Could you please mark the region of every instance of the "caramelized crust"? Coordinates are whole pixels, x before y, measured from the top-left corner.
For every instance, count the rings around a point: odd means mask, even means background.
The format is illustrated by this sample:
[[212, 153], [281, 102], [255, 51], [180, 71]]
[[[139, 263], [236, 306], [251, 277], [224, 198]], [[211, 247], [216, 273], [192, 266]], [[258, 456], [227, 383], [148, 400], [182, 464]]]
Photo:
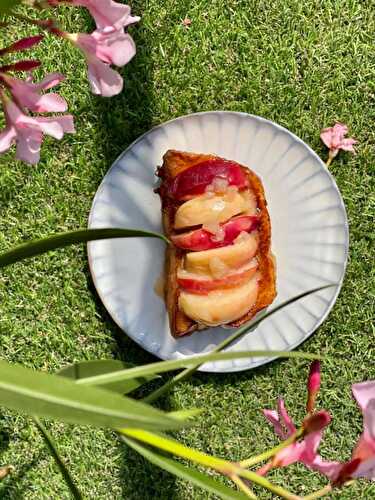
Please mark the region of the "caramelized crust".
[[[274, 259], [271, 253], [271, 226], [262, 183], [258, 176], [248, 168], [241, 166], [246, 172], [249, 182], [249, 187], [255, 195], [260, 212], [259, 237], [259, 246], [257, 256], [261, 278], [259, 282], [259, 290], [256, 302], [243, 317], [223, 327], [237, 327], [248, 321], [261, 310], [273, 302], [276, 295], [276, 280]], [[163, 225], [166, 236], [170, 238], [176, 232], [173, 227], [175, 213], [180, 203], [168, 197], [166, 188], [174, 177], [185, 170], [203, 161], [219, 158], [213, 155], [197, 154], [172, 150], [168, 150], [163, 157], [163, 165], [157, 170], [162, 182], [158, 190], [161, 200]], [[165, 290], [166, 305], [168, 310], [171, 332], [174, 337], [179, 337], [208, 327], [200, 325], [185, 315], [178, 307], [179, 289], [177, 282], [177, 270], [182, 266], [185, 252], [170, 244], [166, 252], [165, 273], [166, 271]]]

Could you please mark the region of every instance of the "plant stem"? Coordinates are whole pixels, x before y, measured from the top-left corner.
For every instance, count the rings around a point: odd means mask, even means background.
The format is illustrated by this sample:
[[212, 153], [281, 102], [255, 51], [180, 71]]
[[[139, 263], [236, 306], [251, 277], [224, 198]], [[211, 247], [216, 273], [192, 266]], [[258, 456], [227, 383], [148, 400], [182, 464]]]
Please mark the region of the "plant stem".
[[62, 475], [73, 497], [77, 500], [83, 500], [83, 497], [80, 492], [76, 486], [70, 473], [62, 459], [59, 454], [51, 436], [47, 430], [41, 422], [37, 416], [32, 416], [34, 421], [50, 452], [59, 468]]
[[248, 468], [260, 462], [265, 461], [274, 456], [280, 451], [296, 441], [299, 438], [303, 435], [303, 428], [301, 428], [287, 439], [283, 441], [277, 446], [258, 455], [245, 460], [239, 462], [240, 466], [244, 468]]
[[[333, 284], [332, 284], [316, 288], [300, 294], [280, 304], [253, 321], [252, 323], [245, 325], [234, 332], [234, 333], [219, 344], [210, 352], [213, 353], [220, 352], [226, 347], [227, 347], [240, 337], [249, 331], [254, 329], [265, 319], [275, 313], [279, 310], [296, 301], [313, 293], [332, 286], [336, 286]], [[184, 380], [194, 373], [201, 365], [200, 363], [194, 367], [188, 368], [182, 371], [156, 390], [144, 398], [143, 399], [144, 402], [149, 403], [153, 402], [169, 391], [179, 382]]]
[[254, 472], [243, 469], [239, 466], [236, 470], [236, 474], [249, 480], [252, 482], [257, 484], [277, 495], [288, 500], [301, 500], [301, 497], [293, 494], [287, 490], [280, 486], [275, 485], [265, 478], [259, 475]]
[[277, 495], [288, 500], [301, 500], [301, 497], [294, 495], [287, 490], [279, 486], [275, 485], [265, 478], [251, 471], [245, 470], [237, 464], [218, 458], [188, 447], [180, 443], [161, 434], [156, 434], [151, 432], [138, 429], [130, 429], [126, 428], [118, 431], [119, 433], [158, 448], [172, 454], [186, 459], [212, 469], [230, 478], [234, 476], [239, 476], [244, 478], [267, 489]]
[[332, 156], [329, 156], [326, 162], [326, 166], [329, 167], [332, 162], [333, 158]]
[[245, 493], [248, 497], [254, 500], [258, 498], [257, 497], [250, 488], [246, 485], [244, 481], [243, 481], [236, 475], [232, 476], [229, 478], [237, 485], [239, 489]]
[[320, 498], [324, 496], [332, 491], [332, 486], [330, 483], [323, 488], [313, 493], [303, 497], [303, 500], [314, 500]]

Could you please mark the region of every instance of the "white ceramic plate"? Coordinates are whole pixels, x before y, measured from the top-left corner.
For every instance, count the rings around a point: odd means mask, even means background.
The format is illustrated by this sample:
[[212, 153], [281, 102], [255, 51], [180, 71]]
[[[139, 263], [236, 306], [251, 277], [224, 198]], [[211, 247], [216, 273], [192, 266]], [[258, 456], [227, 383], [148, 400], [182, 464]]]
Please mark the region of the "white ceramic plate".
[[[89, 228], [112, 227], [141, 228], [162, 233], [159, 196], [152, 192], [157, 180], [154, 173], [166, 150], [173, 149], [201, 153], [212, 153], [248, 166], [261, 176], [265, 189], [272, 225], [272, 248], [277, 260], [277, 285], [278, 293], [275, 305], [299, 293], [327, 283], [340, 283], [338, 287], [326, 289], [289, 306], [267, 319], [255, 330], [242, 338], [227, 350], [292, 350], [310, 336], [327, 316], [334, 304], [344, 276], [348, 249], [348, 228], [345, 208], [336, 184], [320, 159], [304, 142], [284, 128], [262, 118], [242, 113], [217, 111], [194, 114], [178, 118], [152, 129], [129, 146], [114, 163], [104, 178], [95, 196], [89, 219]], [[101, 299], [115, 322], [134, 340], [146, 350], [163, 359], [179, 358], [209, 351], [232, 332], [228, 330], [213, 328], [176, 340], [171, 337], [164, 302], [154, 293], [154, 284], [162, 272], [165, 246], [161, 241], [147, 238], [133, 239], [117, 239], [92, 242], [88, 245], [89, 263], [94, 282]], [[229, 372], [245, 370], [269, 362], [271, 357], [206, 363], [200, 370], [214, 372]]]

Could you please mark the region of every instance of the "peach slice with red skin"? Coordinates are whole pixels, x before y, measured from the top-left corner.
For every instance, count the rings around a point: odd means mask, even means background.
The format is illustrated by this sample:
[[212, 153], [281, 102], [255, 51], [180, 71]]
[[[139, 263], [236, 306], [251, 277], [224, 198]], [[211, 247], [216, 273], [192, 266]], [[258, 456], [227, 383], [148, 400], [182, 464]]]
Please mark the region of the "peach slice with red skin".
[[229, 245], [238, 237], [241, 232], [245, 232], [249, 233], [257, 229], [259, 224], [259, 217], [255, 216], [238, 216], [225, 223], [219, 225], [222, 232], [222, 239], [218, 239], [215, 234], [203, 228], [186, 233], [177, 235], [171, 237], [172, 242], [179, 248], [192, 251], [202, 251], [221, 247]]
[[183, 271], [178, 273], [177, 280], [179, 285], [184, 291], [195, 294], [204, 295], [208, 294], [211, 291], [219, 289], [227, 289], [242, 285], [253, 277], [257, 271], [258, 267], [258, 263], [254, 259], [249, 265], [245, 265], [236, 272], [227, 275], [222, 278], [216, 279], [202, 278], [201, 276], [188, 273]]
[[221, 159], [210, 159], [199, 163], [185, 170], [176, 176], [171, 182], [168, 189], [168, 195], [175, 200], [182, 201], [190, 199], [205, 192], [207, 186], [211, 184], [215, 178], [222, 178], [226, 180], [229, 186], [235, 186], [239, 189], [244, 189], [248, 187], [248, 180], [244, 169], [237, 163]]
[[257, 232], [249, 234], [243, 232], [232, 245], [204, 251], [187, 253], [185, 257], [185, 270], [191, 273], [207, 276], [211, 276], [214, 278], [221, 278], [230, 273], [230, 271], [237, 270], [242, 266], [250, 262], [257, 252], [259, 241]]
[[240, 286], [224, 290], [216, 290], [212, 291], [206, 295], [199, 295], [182, 291], [179, 297], [179, 307], [187, 316], [200, 324], [211, 326], [223, 325], [232, 322], [246, 314], [256, 302], [259, 288], [257, 275]]
[[175, 229], [182, 229], [202, 225], [206, 226], [209, 225], [222, 223], [227, 221], [233, 217], [242, 214], [248, 214], [252, 207], [253, 201], [248, 192], [238, 192], [238, 190], [221, 194], [206, 193], [195, 197], [179, 206], [175, 214], [174, 225]]

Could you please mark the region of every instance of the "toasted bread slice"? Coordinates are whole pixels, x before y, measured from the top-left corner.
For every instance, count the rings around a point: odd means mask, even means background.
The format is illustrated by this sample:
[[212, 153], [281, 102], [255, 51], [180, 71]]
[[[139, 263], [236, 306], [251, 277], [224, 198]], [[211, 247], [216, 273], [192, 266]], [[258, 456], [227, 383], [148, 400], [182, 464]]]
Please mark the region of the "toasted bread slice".
[[[271, 226], [263, 187], [261, 181], [257, 175], [246, 167], [240, 166], [246, 174], [249, 186], [256, 198], [259, 215], [259, 244], [257, 253], [258, 267], [260, 278], [258, 284], [258, 292], [255, 304], [249, 306], [249, 310], [240, 318], [228, 324], [221, 326], [230, 327], [237, 327], [248, 321], [261, 310], [271, 304], [276, 295], [276, 281], [274, 257], [271, 253]], [[175, 177], [182, 172], [204, 161], [218, 159], [215, 155], [197, 154], [170, 150], [165, 153], [163, 164], [158, 170], [158, 175], [161, 179], [161, 184], [157, 191], [161, 197], [162, 207], [162, 217], [165, 234], [169, 238], [175, 234], [174, 223], [175, 215], [178, 208], [182, 203], [175, 200], [168, 195], [168, 188]], [[170, 244], [167, 248], [165, 270], [166, 275], [165, 286], [165, 298], [169, 317], [171, 333], [176, 338], [208, 327], [192, 320], [178, 307], [180, 291], [177, 279], [177, 271], [182, 267], [186, 252]]]

